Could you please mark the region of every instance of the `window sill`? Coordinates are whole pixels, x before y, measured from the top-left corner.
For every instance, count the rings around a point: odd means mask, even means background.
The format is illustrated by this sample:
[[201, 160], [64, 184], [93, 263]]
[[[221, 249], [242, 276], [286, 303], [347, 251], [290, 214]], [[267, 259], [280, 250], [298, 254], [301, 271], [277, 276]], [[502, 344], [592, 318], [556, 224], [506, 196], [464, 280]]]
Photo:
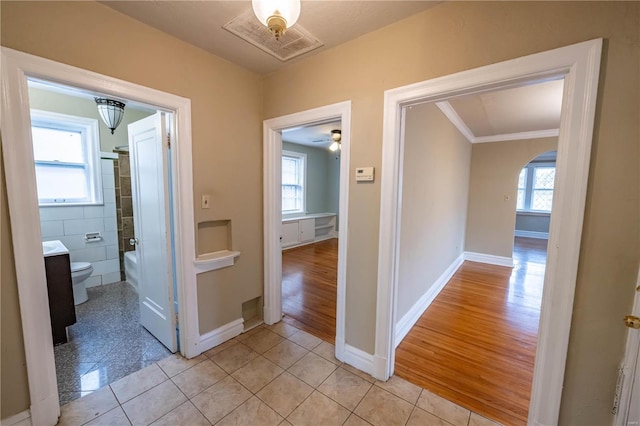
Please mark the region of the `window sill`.
[[552, 214], [549, 212], [543, 212], [531, 211], [527, 211], [517, 210], [516, 213], [517, 215], [530, 216], [544, 216], [548, 217]]
[[103, 202], [83, 202], [81, 203], [61, 203], [39, 204], [38, 206], [39, 208], [58, 207], [73, 207], [94, 206], [103, 206], [106, 204]]

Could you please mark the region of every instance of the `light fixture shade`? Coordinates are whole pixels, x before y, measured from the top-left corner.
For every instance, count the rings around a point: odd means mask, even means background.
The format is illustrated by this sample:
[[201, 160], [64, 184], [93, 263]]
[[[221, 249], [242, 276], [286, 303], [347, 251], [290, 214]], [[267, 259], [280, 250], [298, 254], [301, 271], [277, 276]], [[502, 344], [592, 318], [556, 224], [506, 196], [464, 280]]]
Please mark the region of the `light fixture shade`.
[[339, 142], [335, 142], [335, 141], [330, 145], [329, 149], [334, 152], [340, 149], [341, 148], [341, 144]]
[[341, 130], [331, 130], [331, 134], [332, 140], [334, 140], [336, 142], [340, 142], [341, 140]]
[[259, 21], [270, 29], [275, 35], [278, 39], [285, 31], [296, 23], [300, 14], [300, 0], [252, 0], [252, 6], [255, 14]]
[[124, 115], [125, 104], [122, 102], [106, 98], [94, 98], [100, 115], [103, 121], [111, 131], [111, 134], [114, 134], [114, 131], [121, 122]]

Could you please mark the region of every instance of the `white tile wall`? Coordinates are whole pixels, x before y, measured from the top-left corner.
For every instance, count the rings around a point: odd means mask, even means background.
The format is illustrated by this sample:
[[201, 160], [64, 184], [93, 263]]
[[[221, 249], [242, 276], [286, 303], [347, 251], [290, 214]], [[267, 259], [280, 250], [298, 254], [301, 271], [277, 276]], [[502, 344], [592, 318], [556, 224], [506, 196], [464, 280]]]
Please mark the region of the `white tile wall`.
[[[88, 287], [96, 286], [120, 281], [120, 270], [118, 250], [113, 161], [109, 160], [102, 160], [103, 193], [104, 205], [94, 206], [68, 206], [44, 207], [40, 208], [40, 216], [43, 241], [60, 240], [69, 249], [71, 262], [91, 262], [94, 269], [92, 276], [87, 279], [86, 283]], [[96, 242], [85, 242], [84, 235], [89, 232], [101, 232], [103, 239]]]

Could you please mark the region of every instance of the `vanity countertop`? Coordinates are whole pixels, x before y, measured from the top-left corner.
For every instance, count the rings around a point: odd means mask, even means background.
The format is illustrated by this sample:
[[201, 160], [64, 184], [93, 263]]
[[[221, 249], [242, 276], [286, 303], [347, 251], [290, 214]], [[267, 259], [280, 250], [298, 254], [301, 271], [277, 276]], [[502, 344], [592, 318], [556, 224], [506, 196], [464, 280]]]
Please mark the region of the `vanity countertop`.
[[69, 252], [65, 245], [61, 241], [57, 240], [49, 241], [42, 242], [43, 251], [44, 257], [54, 256], [58, 255], [69, 254]]

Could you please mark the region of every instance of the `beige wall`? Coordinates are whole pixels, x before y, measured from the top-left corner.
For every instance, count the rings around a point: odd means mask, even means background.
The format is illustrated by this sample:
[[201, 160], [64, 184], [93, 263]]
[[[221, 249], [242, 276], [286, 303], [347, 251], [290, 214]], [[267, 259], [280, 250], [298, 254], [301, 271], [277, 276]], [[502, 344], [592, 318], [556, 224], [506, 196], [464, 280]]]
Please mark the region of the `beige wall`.
[[473, 144], [472, 150], [469, 201], [465, 247], [465, 251], [512, 258], [513, 242], [516, 219], [516, 209], [518, 176], [522, 168], [539, 154], [556, 149], [558, 138], [535, 139]]
[[[21, 328], [22, 324], [18, 299], [16, 274], [15, 269], [13, 251], [11, 244], [12, 239], [8, 215], [4, 169], [2, 161], [0, 161], [0, 171], [1, 180], [0, 189], [0, 220], [2, 244], [0, 248], [0, 289], [1, 311], [0, 367], [0, 419], [4, 419], [29, 407], [29, 392], [27, 378], [24, 344]], [[0, 160], [3, 155], [0, 147]]]
[[398, 289], [396, 320], [400, 320], [433, 285], [440, 276], [464, 250], [471, 153], [471, 145], [434, 103], [415, 105], [406, 111], [406, 119], [403, 161], [403, 176]]
[[[640, 4], [636, 2], [608, 2], [446, 2], [426, 11], [290, 66], [266, 77], [264, 84], [264, 117], [270, 118], [346, 100], [352, 100], [351, 174], [355, 166], [375, 166], [380, 172], [384, 90], [599, 37], [605, 38], [581, 252], [560, 422], [564, 424], [607, 424], [611, 422], [611, 405], [616, 379], [616, 368], [621, 359], [626, 330], [619, 320], [630, 307], [640, 254], [639, 148], [640, 82]], [[346, 340], [353, 345], [372, 354], [374, 346], [380, 190], [379, 172], [373, 185], [351, 185], [348, 262], [346, 298]]]
[[[262, 295], [262, 210], [261, 77], [255, 74], [131, 19], [99, 3], [87, 2], [12, 2], [1, 1], [1, 42], [4, 46], [136, 83], [191, 99], [192, 113], [194, 196], [195, 222], [230, 219], [233, 225], [232, 247], [242, 253], [236, 265], [217, 274], [206, 274], [198, 278], [198, 301], [200, 308], [200, 330], [206, 332], [241, 316], [241, 302]], [[17, 341], [20, 330], [20, 324], [2, 306], [3, 341]], [[24, 401], [2, 392], [2, 417], [28, 408]], [[9, 234], [2, 222], [2, 256], [10, 250]], [[211, 194], [212, 202], [210, 210], [199, 209], [201, 194]], [[24, 376], [24, 362], [18, 363], [12, 374]], [[15, 280], [5, 282], [3, 274], [3, 297], [6, 284], [15, 293]], [[20, 347], [14, 347], [12, 356], [19, 357]], [[17, 379], [15, 387], [19, 389], [24, 385]], [[3, 355], [3, 375], [5, 367]]]
[[125, 113], [121, 123], [112, 135], [110, 129], [106, 127], [99, 115], [98, 110], [94, 101], [90, 99], [76, 97], [41, 89], [29, 88], [29, 100], [31, 108], [47, 111], [82, 117], [91, 118], [98, 120], [99, 129], [100, 149], [103, 152], [112, 152], [116, 146], [124, 146], [128, 145], [127, 125], [154, 113], [150, 111], [142, 111], [129, 106], [125, 107]]

